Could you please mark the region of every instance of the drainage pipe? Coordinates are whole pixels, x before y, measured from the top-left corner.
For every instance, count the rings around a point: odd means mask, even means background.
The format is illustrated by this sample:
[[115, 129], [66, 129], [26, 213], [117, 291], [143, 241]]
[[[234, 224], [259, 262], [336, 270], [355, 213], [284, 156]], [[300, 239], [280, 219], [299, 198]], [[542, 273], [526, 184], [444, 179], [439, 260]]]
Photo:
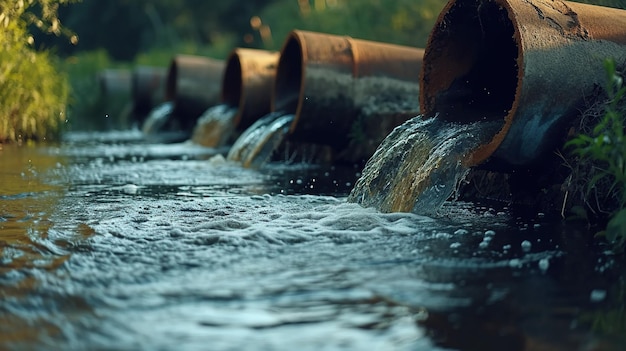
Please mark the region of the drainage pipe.
[[[395, 126], [419, 113], [418, 95], [420, 71], [424, 49], [415, 48], [356, 39], [350, 37], [295, 30], [287, 36], [281, 51], [272, 100], [272, 110], [294, 114], [294, 121], [290, 127], [289, 138], [304, 142], [329, 145], [338, 148], [345, 148], [348, 144], [350, 135], [356, 119], [366, 115], [381, 141]], [[382, 117], [391, 115], [399, 118], [386, 120]], [[385, 101], [393, 103], [384, 107]]]
[[464, 123], [483, 121], [497, 125], [487, 142], [475, 149], [467, 160], [467, 166], [477, 165], [488, 159], [511, 166], [530, 165], [557, 146], [558, 135], [564, 131], [567, 122], [576, 115], [584, 99], [592, 94], [595, 87], [606, 84], [602, 61], [611, 56], [619, 62], [626, 61], [626, 11], [617, 9], [558, 0], [450, 0], [442, 11], [430, 35], [425, 52], [420, 93], [420, 105], [424, 115]]
[[131, 84], [131, 71], [127, 69], [105, 69], [99, 73], [97, 77], [102, 101], [104, 104], [100, 112], [104, 117], [104, 124], [97, 126], [109, 129], [129, 128], [131, 124], [130, 121], [132, 117]]
[[101, 95], [106, 98], [119, 97], [121, 96], [126, 97], [130, 97], [131, 85], [131, 74], [130, 70], [124, 69], [106, 69], [98, 74], [98, 82]]
[[133, 69], [131, 80], [131, 93], [133, 104], [133, 113], [135, 121], [142, 123], [153, 108], [162, 102], [164, 98], [164, 85], [167, 69], [163, 67], [139, 66]]
[[225, 63], [223, 61], [201, 56], [179, 54], [172, 59], [167, 74], [165, 92], [165, 101], [171, 101], [174, 106], [172, 114], [183, 130], [192, 130], [198, 118], [206, 109], [220, 103], [221, 83]]
[[237, 108], [237, 112], [234, 118], [234, 123], [236, 130], [244, 130], [254, 123], [257, 119], [265, 115], [271, 111], [271, 93], [274, 85], [279, 56], [278, 52], [255, 49], [235, 48], [230, 54], [226, 62], [222, 83], [221, 99], [223, 103]]

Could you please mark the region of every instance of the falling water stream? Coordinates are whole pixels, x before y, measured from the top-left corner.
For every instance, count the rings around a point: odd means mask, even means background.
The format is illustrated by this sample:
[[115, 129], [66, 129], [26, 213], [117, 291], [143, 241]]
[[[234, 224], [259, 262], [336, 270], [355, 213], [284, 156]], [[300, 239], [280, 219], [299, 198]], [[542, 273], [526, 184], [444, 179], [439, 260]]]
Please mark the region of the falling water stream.
[[235, 123], [234, 119], [239, 108], [225, 104], [220, 104], [210, 108], [201, 115], [197, 122], [192, 134], [191, 140], [200, 145], [211, 147], [223, 147], [227, 144], [235, 131]]
[[365, 206], [372, 206], [384, 212], [413, 212], [418, 214], [433, 215], [453, 193], [470, 168], [463, 163], [476, 147], [490, 140], [500, 124], [493, 122], [480, 122], [472, 124], [458, 124], [435, 118], [425, 118], [417, 116], [394, 129], [385, 139], [365, 166], [363, 173], [349, 196], [348, 201], [360, 203]]
[[273, 112], [261, 118], [254, 123], [242, 133], [232, 146], [227, 156], [228, 160], [237, 161], [247, 168], [258, 168], [269, 159], [272, 154], [279, 146], [287, 134], [290, 126], [294, 119], [293, 115], [280, 112]]
[[[523, 213], [497, 204], [450, 202], [444, 201], [435, 217], [406, 212], [389, 213], [346, 201], [362, 170], [352, 167], [270, 163], [258, 169], [246, 167], [217, 150], [186, 142], [173, 144], [145, 140], [140, 131], [99, 133], [68, 133], [62, 143], [33, 146], [3, 145], [0, 156], [0, 350], [298, 350], [622, 350], [625, 342], [625, 289], [623, 260], [602, 244], [590, 244], [585, 227], [534, 213]], [[288, 124], [286, 116], [272, 120], [281, 127], [269, 130], [281, 130]], [[450, 136], [460, 138], [473, 130], [467, 129]], [[452, 162], [449, 170], [462, 173]]]
[[171, 117], [173, 112], [174, 106], [173, 102], [167, 101], [155, 107], [149, 114], [146, 120], [142, 126], [142, 131], [146, 134], [153, 134], [157, 132], [163, 128], [167, 123]]

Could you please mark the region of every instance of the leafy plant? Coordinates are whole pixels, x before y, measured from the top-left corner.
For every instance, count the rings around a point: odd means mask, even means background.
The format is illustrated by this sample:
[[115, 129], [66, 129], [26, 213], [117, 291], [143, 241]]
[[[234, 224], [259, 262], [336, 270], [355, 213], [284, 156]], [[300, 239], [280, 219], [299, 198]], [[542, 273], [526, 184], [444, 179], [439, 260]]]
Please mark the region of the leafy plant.
[[622, 108], [626, 90], [622, 76], [617, 70], [615, 60], [607, 59], [603, 62], [606, 73], [606, 85], [605, 89], [608, 99], [604, 113], [597, 124], [593, 128], [589, 134], [580, 134], [566, 143], [566, 147], [572, 147], [573, 153], [579, 157], [581, 162], [591, 162], [593, 166], [593, 174], [587, 184], [586, 196], [589, 196], [596, 187], [603, 182], [608, 182], [609, 185], [605, 194], [617, 202], [617, 208], [612, 215], [604, 233], [607, 239], [615, 244], [617, 248], [623, 249], [626, 245], [626, 141], [624, 129], [625, 121], [625, 115]]
[[14, 141], [53, 138], [58, 134], [65, 120], [65, 106], [68, 95], [68, 85], [66, 77], [58, 73], [54, 59], [48, 52], [38, 52], [32, 48], [34, 39], [27, 30], [27, 25], [34, 25], [48, 32], [58, 34], [63, 33], [56, 12], [59, 4], [69, 2], [68, 0], [0, 0], [0, 61], [3, 65], [0, 69], [0, 142], [9, 140]]

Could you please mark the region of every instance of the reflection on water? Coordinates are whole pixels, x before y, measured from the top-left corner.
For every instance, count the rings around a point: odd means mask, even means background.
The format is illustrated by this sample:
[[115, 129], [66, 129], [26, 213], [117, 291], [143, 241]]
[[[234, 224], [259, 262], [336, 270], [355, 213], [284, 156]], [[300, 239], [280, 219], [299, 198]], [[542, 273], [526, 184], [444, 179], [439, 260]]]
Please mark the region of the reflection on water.
[[270, 164], [262, 170], [247, 169], [210, 149], [184, 143], [170, 146], [139, 141], [105, 142], [82, 141], [70, 137], [68, 143], [43, 149], [6, 147], [0, 153], [2, 167], [0, 293], [0, 349], [82, 350], [87, 349], [336, 350], [621, 350], [625, 334], [608, 334], [593, 330], [589, 317], [599, 313], [619, 314], [624, 281], [620, 258], [607, 253], [603, 246], [590, 247], [583, 226], [567, 226], [538, 214], [520, 215], [509, 209], [469, 203], [444, 203], [438, 219], [410, 213], [385, 213], [345, 201], [359, 170]]

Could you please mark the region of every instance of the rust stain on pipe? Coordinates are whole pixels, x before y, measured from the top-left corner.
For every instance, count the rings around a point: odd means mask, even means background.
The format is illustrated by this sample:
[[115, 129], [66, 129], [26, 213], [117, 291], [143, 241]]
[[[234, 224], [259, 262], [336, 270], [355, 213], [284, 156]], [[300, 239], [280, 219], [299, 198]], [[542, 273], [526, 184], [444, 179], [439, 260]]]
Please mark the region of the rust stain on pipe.
[[[418, 95], [421, 64], [424, 51], [421, 49], [357, 39], [346, 36], [342, 36], [298, 30], [294, 30], [289, 34], [282, 47], [276, 77], [276, 83], [272, 100], [272, 110], [294, 114], [295, 118], [290, 128], [290, 137], [299, 141], [324, 144], [339, 148], [346, 146], [351, 128], [358, 115], [368, 108], [376, 108], [377, 103], [394, 94], [401, 97], [403, 101], [413, 100], [411, 111], [402, 116], [404, 120], [419, 113]], [[379, 120], [379, 130], [385, 121]], [[398, 111], [393, 111], [396, 116], [403, 115]], [[395, 123], [387, 123], [396, 125], [400, 123], [396, 119]], [[375, 119], [374, 112], [369, 112]]]
[[225, 64], [223, 61], [201, 56], [189, 55], [176, 55], [171, 62], [167, 74], [165, 94], [165, 100], [173, 102], [174, 106], [173, 114], [184, 129], [191, 130], [194, 126], [197, 119], [206, 109], [219, 103], [221, 94], [221, 83]]
[[442, 11], [429, 38], [424, 57], [420, 94], [420, 105], [425, 115], [464, 123], [478, 121], [502, 121], [502, 125], [490, 141], [476, 149], [467, 161], [470, 166], [476, 165], [491, 157], [513, 165], [529, 164], [540, 158], [542, 154], [554, 146], [554, 138], [559, 132], [559, 127], [575, 114], [583, 99], [591, 93], [595, 86], [604, 84], [603, 58], [612, 57], [619, 61], [626, 60], [626, 11], [617, 9], [557, 0], [479, 0], [473, 1], [451, 0]]
[[231, 106], [237, 107], [237, 113], [234, 119], [236, 129], [244, 130], [254, 123], [257, 119], [265, 115], [271, 111], [271, 94], [274, 84], [280, 52], [255, 49], [236, 48], [230, 54], [227, 60], [223, 78], [221, 98], [223, 102]]

